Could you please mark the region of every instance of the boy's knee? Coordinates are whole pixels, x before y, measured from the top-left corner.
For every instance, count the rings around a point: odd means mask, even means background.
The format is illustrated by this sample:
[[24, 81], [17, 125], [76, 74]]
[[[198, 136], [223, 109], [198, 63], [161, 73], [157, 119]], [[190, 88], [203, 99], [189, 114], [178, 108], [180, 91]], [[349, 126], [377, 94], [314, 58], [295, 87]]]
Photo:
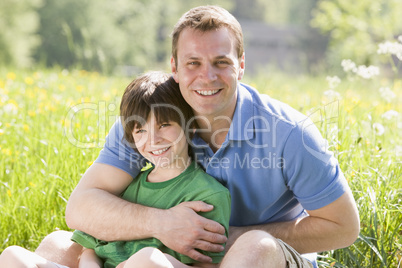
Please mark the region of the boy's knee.
[[0, 256], [0, 259], [4, 258], [8, 258], [20, 255], [20, 253], [24, 249], [18, 246], [9, 246], [4, 250]]
[[151, 247], [145, 247], [138, 251], [133, 255], [129, 258], [126, 264], [129, 267], [172, 267], [166, 257], [164, 253], [159, 250], [159, 249]]
[[3, 267], [3, 265], [8, 267], [13, 266], [21, 266], [22, 264], [20, 258], [24, 258], [27, 250], [21, 247], [17, 246], [8, 246], [0, 255], [0, 266]]
[[71, 240], [72, 232], [64, 231], [56, 231], [47, 235], [42, 241], [38, 247], [35, 251], [35, 253], [44, 258], [56, 263], [62, 264], [71, 267], [77, 267], [79, 257], [83, 249], [81, 245], [75, 243]]

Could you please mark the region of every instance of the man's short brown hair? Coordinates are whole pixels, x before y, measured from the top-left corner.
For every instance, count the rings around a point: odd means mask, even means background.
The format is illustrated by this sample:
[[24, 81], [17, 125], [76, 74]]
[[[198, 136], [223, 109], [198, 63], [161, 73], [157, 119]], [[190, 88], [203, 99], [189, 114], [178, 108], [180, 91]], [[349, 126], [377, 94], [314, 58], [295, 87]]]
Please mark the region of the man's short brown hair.
[[236, 47], [238, 58], [241, 58], [244, 52], [243, 35], [240, 23], [238, 22], [236, 18], [225, 9], [218, 6], [208, 5], [206, 6], [202, 6], [196, 7], [190, 10], [183, 15], [176, 24], [173, 30], [172, 35], [172, 55], [177, 66], [177, 51], [178, 41], [180, 34], [185, 28], [189, 28], [203, 32], [214, 30], [224, 27], [228, 28], [232, 33], [236, 40]]

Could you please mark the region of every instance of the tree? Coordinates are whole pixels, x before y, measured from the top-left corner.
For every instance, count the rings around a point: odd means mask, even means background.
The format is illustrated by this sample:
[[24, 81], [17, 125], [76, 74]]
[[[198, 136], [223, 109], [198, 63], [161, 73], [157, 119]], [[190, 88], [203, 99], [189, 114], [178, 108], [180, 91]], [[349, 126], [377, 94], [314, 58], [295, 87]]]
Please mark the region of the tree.
[[369, 65], [375, 63], [375, 58], [379, 43], [385, 40], [394, 38], [394, 36], [402, 32], [402, 18], [399, 13], [402, 9], [402, 1], [398, 0], [380, 0], [376, 1], [368, 0], [361, 0], [352, 2], [345, 0], [320, 0], [316, 8], [313, 12], [313, 18], [310, 25], [319, 29], [324, 33], [329, 35], [329, 40], [328, 61], [333, 64], [339, 66], [342, 59], [350, 59], [361, 64]]
[[42, 4], [40, 0], [21, 0], [17, 1], [11, 0], [2, 0], [0, 3], [0, 62], [4, 65], [9, 66], [13, 65], [17, 67], [29, 67], [33, 62], [31, 56], [32, 52], [40, 43], [39, 37], [37, 36], [36, 31], [39, 25], [39, 19], [35, 9], [37, 7]]

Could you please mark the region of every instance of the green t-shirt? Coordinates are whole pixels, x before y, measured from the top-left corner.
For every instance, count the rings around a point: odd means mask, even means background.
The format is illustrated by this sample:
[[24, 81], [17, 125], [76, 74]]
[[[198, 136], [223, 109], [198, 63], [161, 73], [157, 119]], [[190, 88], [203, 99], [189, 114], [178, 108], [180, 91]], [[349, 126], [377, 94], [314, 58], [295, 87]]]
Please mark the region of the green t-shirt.
[[[152, 183], [147, 181], [147, 177], [153, 167], [139, 174], [128, 187], [123, 194], [122, 198], [131, 202], [161, 209], [167, 209], [187, 201], [203, 201], [214, 206], [213, 210], [209, 212], [198, 213], [205, 217], [216, 221], [225, 227], [227, 237], [228, 232], [230, 213], [230, 195], [228, 190], [212, 177], [206, 174], [194, 161], [185, 171], [178, 176], [170, 180], [157, 183]], [[152, 247], [160, 249], [163, 252], [169, 254], [185, 264], [195, 263], [196, 261], [187, 256], [178, 253], [164, 246], [161, 241], [155, 238], [151, 238], [131, 241], [118, 241], [108, 242], [97, 239], [87, 234], [77, 230], [73, 235], [72, 240], [87, 248], [94, 249], [97, 255], [104, 260], [104, 268], [116, 267], [120, 262], [127, 260], [132, 255], [144, 247]], [[218, 253], [199, 251], [211, 257], [214, 263], [218, 263], [223, 259], [224, 252]]]

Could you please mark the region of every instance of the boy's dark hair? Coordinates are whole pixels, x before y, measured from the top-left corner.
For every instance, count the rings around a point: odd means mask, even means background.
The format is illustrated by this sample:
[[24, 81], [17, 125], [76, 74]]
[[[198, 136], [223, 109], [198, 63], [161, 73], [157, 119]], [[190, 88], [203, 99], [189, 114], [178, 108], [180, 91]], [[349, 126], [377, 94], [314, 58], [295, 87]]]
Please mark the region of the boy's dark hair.
[[[192, 130], [195, 126], [195, 122], [193, 119], [193, 113], [192, 109], [187, 103], [182, 96], [178, 85], [170, 74], [162, 72], [154, 71], [143, 74], [130, 83], [125, 90], [120, 105], [120, 114], [124, 132], [124, 137], [135, 150], [136, 150], [132, 134], [134, 128], [139, 128], [145, 124], [152, 109], [158, 123], [162, 123], [172, 121], [178, 123], [183, 129], [187, 138], [192, 139]], [[193, 121], [188, 125], [189, 120]]]

